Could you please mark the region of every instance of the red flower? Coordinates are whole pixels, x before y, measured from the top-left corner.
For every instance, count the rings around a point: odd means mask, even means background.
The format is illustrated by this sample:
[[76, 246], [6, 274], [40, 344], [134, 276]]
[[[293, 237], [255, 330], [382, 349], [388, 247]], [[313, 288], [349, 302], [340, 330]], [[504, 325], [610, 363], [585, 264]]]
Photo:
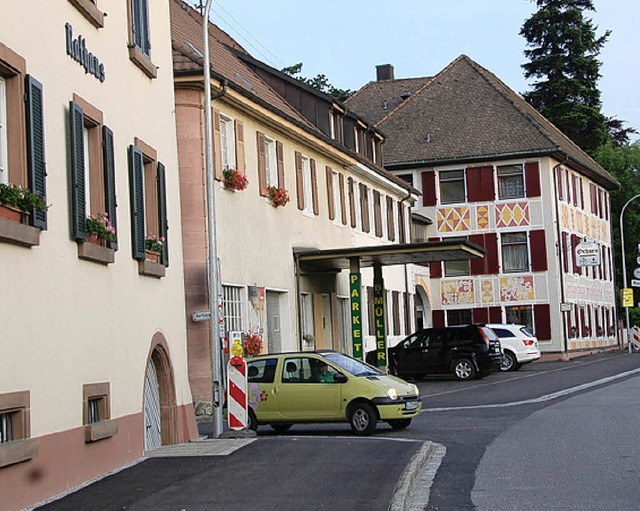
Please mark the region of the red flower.
[[274, 208], [280, 206], [284, 206], [291, 200], [288, 193], [283, 187], [270, 186], [268, 189], [268, 195], [272, 202]]
[[242, 191], [247, 187], [248, 183], [248, 179], [245, 175], [234, 169], [227, 169], [223, 171], [223, 183], [225, 188], [233, 190]]

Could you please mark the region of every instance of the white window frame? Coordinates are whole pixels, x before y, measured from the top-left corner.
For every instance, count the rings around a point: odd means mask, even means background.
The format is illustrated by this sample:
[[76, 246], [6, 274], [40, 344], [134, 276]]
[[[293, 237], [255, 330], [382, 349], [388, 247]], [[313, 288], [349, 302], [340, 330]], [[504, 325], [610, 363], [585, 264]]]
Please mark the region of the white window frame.
[[[509, 165], [501, 165], [497, 166], [496, 172], [498, 184], [498, 198], [501, 200], [508, 200], [522, 198], [526, 197], [526, 186], [524, 170], [524, 164], [511, 164]], [[512, 179], [516, 177], [519, 177], [521, 181], [521, 194], [503, 194], [501, 185], [502, 181], [510, 178]], [[505, 172], [501, 175], [501, 171]]]
[[[447, 204], [464, 203], [467, 201], [466, 174], [464, 169], [448, 169], [439, 171], [438, 184], [438, 189], [440, 204]], [[461, 180], [464, 188], [463, 197], [459, 200], [447, 201], [443, 200], [442, 185], [448, 182], [458, 181]], [[463, 175], [460, 178], [452, 179], [451, 178], [447, 179], [445, 175], [453, 172], [459, 172]]]
[[[531, 256], [529, 242], [529, 236], [527, 232], [523, 231], [512, 232], [502, 233], [500, 241], [501, 247], [500, 254], [502, 261], [502, 265], [503, 273], [520, 273], [529, 272], [531, 267]], [[520, 268], [507, 268], [507, 262], [505, 258], [505, 248], [511, 246], [522, 246], [524, 245], [526, 253], [527, 261], [526, 267]], [[517, 243], [512, 242], [508, 243], [505, 243], [505, 236], [513, 235], [516, 234], [524, 235], [524, 240]]]
[[230, 169], [236, 169], [236, 159], [235, 136], [235, 123], [234, 119], [225, 115], [221, 114], [220, 119], [221, 156], [222, 166], [223, 170]]
[[336, 129], [334, 116], [334, 112], [330, 110], [329, 115], [329, 116], [330, 137], [335, 140], [336, 138]]
[[6, 117], [7, 104], [6, 87], [6, 80], [0, 75], [0, 183], [6, 184], [9, 182], [8, 155], [8, 151]]
[[278, 179], [277, 157], [276, 148], [276, 141], [265, 136], [265, 158], [266, 176], [267, 184], [270, 186], [279, 186]]
[[313, 216], [313, 185], [312, 181], [310, 160], [306, 155], [302, 155], [301, 159], [302, 167], [303, 188], [304, 206], [304, 212], [305, 214]]
[[85, 216], [88, 217], [91, 215], [90, 193], [91, 189], [90, 168], [90, 143], [89, 130], [86, 125], [83, 128], [83, 149], [85, 193]]

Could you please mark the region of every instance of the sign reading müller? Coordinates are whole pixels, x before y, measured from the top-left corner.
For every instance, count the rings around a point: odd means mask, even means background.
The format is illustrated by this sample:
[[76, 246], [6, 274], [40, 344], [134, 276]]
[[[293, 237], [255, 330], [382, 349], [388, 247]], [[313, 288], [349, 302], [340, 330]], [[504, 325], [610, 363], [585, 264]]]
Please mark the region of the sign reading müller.
[[576, 264], [578, 267], [595, 266], [600, 265], [600, 248], [595, 242], [582, 242], [577, 245], [575, 250], [576, 258]]

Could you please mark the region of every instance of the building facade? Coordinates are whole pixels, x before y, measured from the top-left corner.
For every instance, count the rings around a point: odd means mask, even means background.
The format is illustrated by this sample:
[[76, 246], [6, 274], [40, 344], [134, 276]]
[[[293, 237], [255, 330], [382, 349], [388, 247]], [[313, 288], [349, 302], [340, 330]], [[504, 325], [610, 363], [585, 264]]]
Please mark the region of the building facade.
[[[197, 436], [188, 377], [177, 148], [175, 126], [168, 4], [142, 1], [109, 2], [108, 18], [103, 4], [84, 0], [54, 0], [29, 11], [20, 3], [7, 3], [0, 18], [0, 196], [7, 205], [18, 195], [33, 200], [13, 219], [3, 218], [13, 213], [3, 206], [0, 221], [0, 353], [0, 491], [3, 509], [22, 509], [125, 465], [162, 444], [178, 443]], [[45, 201], [48, 209], [32, 209], [36, 195]], [[162, 238], [162, 253], [146, 254], [145, 248], [159, 248], [156, 238]]]
[[[255, 60], [225, 33], [210, 25], [213, 102], [213, 130], [217, 239], [225, 333], [236, 331], [258, 334], [264, 342], [262, 352], [330, 348], [352, 353], [352, 338], [349, 270], [313, 270], [298, 264], [297, 255], [302, 251], [391, 245], [410, 241], [409, 206], [418, 197], [416, 190], [378, 165], [381, 135], [331, 98]], [[206, 183], [202, 159], [204, 127], [202, 77], [202, 18], [196, 10], [177, 0], [172, 0], [172, 19], [176, 107], [180, 169], [186, 289], [186, 315], [189, 321], [195, 311], [208, 309]], [[383, 268], [390, 342], [397, 341], [411, 330], [412, 288], [407, 283], [404, 265]], [[195, 403], [211, 401], [211, 360], [208, 322], [188, 322], [190, 379]], [[365, 349], [375, 349], [374, 330], [368, 327], [373, 318], [373, 270], [362, 268]], [[249, 182], [242, 191], [225, 187], [225, 179], [233, 169]], [[278, 188], [286, 192], [290, 200], [282, 205], [273, 194]]]
[[[385, 167], [415, 185], [423, 194], [414, 210], [432, 220], [427, 236], [429, 240], [465, 239], [488, 250], [483, 260], [432, 262], [428, 276], [418, 275], [422, 310], [431, 310], [431, 323], [436, 326], [478, 322], [508, 322], [525, 324], [538, 336], [542, 352], [564, 354], [581, 350], [617, 346], [615, 295], [609, 201], [609, 192], [618, 186], [616, 180], [495, 76], [464, 55], [434, 77], [394, 80], [392, 66], [378, 66], [378, 80], [362, 88], [346, 104], [364, 116], [385, 134]], [[587, 242], [598, 256], [585, 267], [579, 251]]]

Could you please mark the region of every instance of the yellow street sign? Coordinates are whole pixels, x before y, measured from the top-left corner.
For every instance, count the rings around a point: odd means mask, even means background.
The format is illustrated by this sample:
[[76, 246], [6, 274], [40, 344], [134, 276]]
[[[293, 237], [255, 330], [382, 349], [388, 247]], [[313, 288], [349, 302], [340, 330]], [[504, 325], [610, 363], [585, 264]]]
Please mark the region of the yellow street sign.
[[633, 307], [633, 300], [634, 298], [633, 293], [633, 289], [631, 288], [626, 288], [622, 289], [622, 306], [625, 307]]

